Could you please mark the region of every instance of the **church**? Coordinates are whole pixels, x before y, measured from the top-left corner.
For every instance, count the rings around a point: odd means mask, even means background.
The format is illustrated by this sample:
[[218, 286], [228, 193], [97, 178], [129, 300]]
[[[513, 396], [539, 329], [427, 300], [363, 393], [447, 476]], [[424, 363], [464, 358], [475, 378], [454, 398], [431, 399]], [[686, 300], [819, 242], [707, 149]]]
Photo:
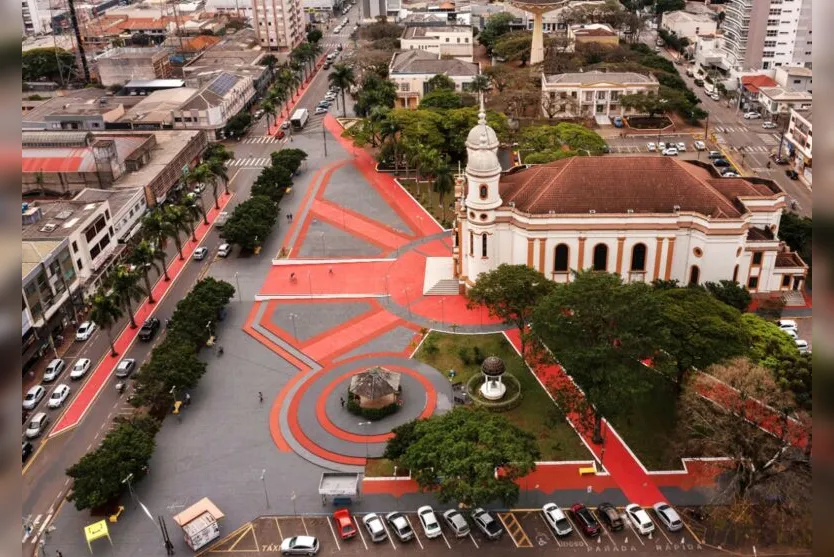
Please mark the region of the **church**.
[[769, 294], [802, 289], [808, 265], [777, 238], [780, 220], [786, 201], [785, 193], [773, 181], [755, 177], [722, 178], [706, 163], [663, 156], [628, 156], [574, 157], [527, 168], [519, 166], [503, 174], [497, 155], [499, 144], [495, 131], [488, 126], [482, 104], [478, 124], [470, 131], [466, 143], [468, 157], [464, 176], [457, 178], [454, 271], [462, 292], [475, 284], [479, 275], [503, 264], [525, 264], [557, 282], [570, 282], [573, 271], [589, 269], [619, 273], [625, 281], [678, 280], [682, 285], [731, 280], [746, 286], [751, 293]]

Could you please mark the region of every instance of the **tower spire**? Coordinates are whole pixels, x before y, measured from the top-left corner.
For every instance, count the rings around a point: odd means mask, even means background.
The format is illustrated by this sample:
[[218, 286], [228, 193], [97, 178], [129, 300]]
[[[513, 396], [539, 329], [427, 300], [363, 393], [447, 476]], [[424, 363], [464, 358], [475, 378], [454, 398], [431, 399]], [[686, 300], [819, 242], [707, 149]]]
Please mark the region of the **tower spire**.
[[479, 94], [479, 98], [480, 108], [478, 116], [479, 117], [478, 124], [481, 125], [486, 125], [486, 114], [485, 109], [483, 92], [481, 91]]

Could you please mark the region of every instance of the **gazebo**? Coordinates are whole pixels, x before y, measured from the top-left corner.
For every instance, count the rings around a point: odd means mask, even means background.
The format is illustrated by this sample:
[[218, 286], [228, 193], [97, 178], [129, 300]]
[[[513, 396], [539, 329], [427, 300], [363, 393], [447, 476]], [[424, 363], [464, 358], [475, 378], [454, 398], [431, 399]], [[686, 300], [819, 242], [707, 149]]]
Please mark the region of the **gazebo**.
[[483, 362], [481, 367], [481, 371], [484, 377], [484, 382], [480, 388], [481, 395], [488, 400], [493, 401], [501, 399], [506, 394], [506, 387], [503, 383], [502, 377], [506, 370], [504, 362], [498, 357], [493, 355], [486, 358]]
[[379, 408], [388, 406], [396, 402], [400, 389], [401, 374], [376, 366], [353, 376], [350, 383], [349, 392], [358, 398], [360, 408]]

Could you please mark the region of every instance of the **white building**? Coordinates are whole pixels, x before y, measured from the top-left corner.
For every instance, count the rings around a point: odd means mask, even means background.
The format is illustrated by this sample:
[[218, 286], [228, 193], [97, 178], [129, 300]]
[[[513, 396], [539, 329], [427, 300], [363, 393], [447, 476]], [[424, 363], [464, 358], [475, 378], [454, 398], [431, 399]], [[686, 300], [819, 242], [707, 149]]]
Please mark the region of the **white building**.
[[112, 219], [113, 237], [120, 243], [125, 243], [133, 237], [141, 227], [142, 219], [146, 213], [148, 206], [143, 188], [130, 188], [105, 190], [92, 188], [86, 188], [74, 197], [72, 201], [88, 203], [98, 203], [106, 201], [112, 213]]
[[252, 19], [253, 9], [253, 3], [249, 0], [205, 0], [205, 11], [211, 13], [220, 13], [232, 16]]
[[791, 110], [807, 111], [812, 108], [812, 94], [805, 91], [793, 91], [780, 87], [759, 87], [758, 103], [769, 117], [774, 119], [781, 115], [788, 116]]
[[790, 150], [794, 156], [795, 169], [800, 173], [809, 184], [812, 183], [812, 111], [798, 112], [792, 109], [787, 130], [785, 134], [785, 138], [790, 144]]
[[694, 42], [697, 37], [701, 35], [714, 35], [717, 31], [717, 22], [712, 16], [705, 14], [698, 14], [680, 10], [678, 11], [667, 12], [662, 15], [661, 28], [682, 38], [687, 38], [690, 42]]
[[592, 71], [574, 73], [542, 75], [542, 112], [548, 118], [561, 117], [588, 116], [602, 115], [606, 116], [623, 115], [628, 113], [619, 102], [623, 95], [656, 93], [659, 91], [659, 83], [654, 76], [628, 72], [609, 72]]
[[296, 47], [304, 39], [305, 23], [303, 15], [302, 0], [251, 0], [253, 25], [260, 45], [265, 49], [288, 51]]
[[568, 282], [573, 270], [591, 269], [619, 273], [626, 282], [676, 279], [684, 284], [733, 279], [744, 285], [752, 292], [767, 293], [802, 287], [808, 268], [803, 261], [776, 238], [786, 198], [784, 192], [773, 181], [756, 178], [720, 178], [707, 163], [660, 156], [575, 157], [532, 167], [502, 176], [497, 154], [499, 139], [488, 125], [482, 108], [478, 124], [468, 133], [465, 179], [455, 190], [458, 199], [454, 259], [455, 276], [463, 289], [473, 286], [480, 275], [504, 264], [521, 264], [535, 268], [554, 281]]
[[420, 50], [408, 50], [393, 54], [389, 67], [389, 79], [397, 85], [397, 93], [396, 106], [406, 108], [417, 108], [423, 96], [429, 92], [428, 81], [438, 74], [447, 75], [455, 84], [455, 88], [457, 92], [467, 91], [469, 85], [480, 72], [478, 62], [466, 62], [456, 59], [442, 59], [440, 55]]
[[48, 3], [38, 0], [22, 0], [22, 20], [23, 34], [27, 36], [40, 35], [51, 32], [51, 21], [52, 11]]
[[467, 26], [449, 25], [445, 26], [418, 26], [406, 27], [400, 42], [400, 50], [422, 50], [443, 56], [447, 56], [470, 62], [473, 61], [473, 46], [474, 40], [472, 28]]
[[724, 34], [723, 49], [727, 57], [726, 61], [729, 69], [743, 70], [750, 69], [770, 69], [784, 65], [803, 66], [810, 67], [812, 60], [812, 43], [811, 0], [729, 0], [725, 5], [725, 19], [722, 25]]
[[775, 69], [774, 75], [774, 79], [779, 86], [795, 91], [806, 91], [811, 94], [813, 88], [812, 81], [813, 72], [811, 68], [790, 66], [780, 66]]

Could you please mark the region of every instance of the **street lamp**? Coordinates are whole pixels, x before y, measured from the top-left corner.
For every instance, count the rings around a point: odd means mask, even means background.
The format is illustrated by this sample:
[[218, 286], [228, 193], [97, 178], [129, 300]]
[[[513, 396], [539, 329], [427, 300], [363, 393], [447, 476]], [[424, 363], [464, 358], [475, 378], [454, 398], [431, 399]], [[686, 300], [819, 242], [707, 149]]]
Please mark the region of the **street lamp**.
[[133, 479], [133, 473], [129, 473], [121, 482], [123, 484], [127, 484], [129, 492], [131, 499], [134, 503], [134, 509], [136, 505], [136, 499], [134, 494], [132, 488], [131, 480]]
[[262, 483], [265, 497], [266, 507], [270, 509], [270, 504], [269, 500], [268, 493], [265, 481], [265, 477], [266, 471], [267, 470], [263, 469], [261, 474], [260, 479]]
[[[367, 436], [364, 436], [365, 440], [366, 457], [366, 461], [369, 457], [369, 451], [368, 440]], [[370, 421], [365, 421], [363, 422], [358, 422], [357, 426], [364, 427], [371, 425], [373, 423]]]

